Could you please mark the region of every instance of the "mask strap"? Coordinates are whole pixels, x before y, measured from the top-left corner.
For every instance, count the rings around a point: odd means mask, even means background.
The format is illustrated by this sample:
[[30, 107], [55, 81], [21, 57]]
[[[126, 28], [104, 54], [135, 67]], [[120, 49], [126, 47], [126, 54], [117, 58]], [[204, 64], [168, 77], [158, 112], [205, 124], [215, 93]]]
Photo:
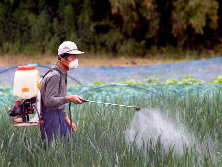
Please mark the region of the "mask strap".
[[69, 66], [69, 64], [70, 62], [66, 59], [60, 56], [59, 55], [59, 59], [58, 59], [61, 63], [65, 64], [63, 63], [67, 63], [65, 65]]

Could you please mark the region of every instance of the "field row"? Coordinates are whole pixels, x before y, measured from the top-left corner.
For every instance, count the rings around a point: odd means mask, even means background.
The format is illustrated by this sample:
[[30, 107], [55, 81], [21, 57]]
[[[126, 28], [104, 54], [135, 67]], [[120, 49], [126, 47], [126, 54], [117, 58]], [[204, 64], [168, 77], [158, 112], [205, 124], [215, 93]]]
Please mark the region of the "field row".
[[137, 111], [121, 107], [113, 107], [105, 105], [85, 103], [80, 105], [72, 105], [72, 118], [77, 123], [78, 128], [75, 138], [63, 143], [59, 140], [52, 143], [44, 149], [40, 137], [39, 127], [14, 128], [7, 114], [7, 109], [13, 101], [12, 90], [9, 88], [2, 88], [0, 96], [1, 103], [0, 122], [0, 166], [88, 166], [151, 166], [155, 167], [160, 166], [178, 166], [182, 167], [199, 166], [221, 166], [222, 148], [220, 142], [222, 138], [221, 124], [222, 120], [222, 91], [219, 86], [207, 85], [185, 86], [179, 85], [177, 86], [143, 86], [128, 87], [124, 86], [98, 87], [85, 87], [71, 86], [67, 89], [69, 94], [77, 93], [88, 99], [121, 104], [141, 106], [141, 111]]

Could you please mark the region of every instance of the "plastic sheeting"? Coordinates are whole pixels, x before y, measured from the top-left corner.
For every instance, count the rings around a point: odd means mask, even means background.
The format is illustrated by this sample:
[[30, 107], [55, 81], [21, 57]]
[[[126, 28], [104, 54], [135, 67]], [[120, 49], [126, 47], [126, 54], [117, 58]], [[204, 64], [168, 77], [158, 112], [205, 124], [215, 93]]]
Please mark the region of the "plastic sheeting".
[[[191, 61], [185, 62], [166, 64], [157, 65], [135, 66], [122, 66], [108, 67], [104, 66], [96, 67], [85, 66], [81, 66], [77, 69], [68, 72], [68, 84], [73, 83], [83, 85], [87, 85], [93, 82], [98, 81], [102, 81], [111, 83], [115, 83], [120, 82], [133, 80], [144, 81], [151, 77], [155, 77], [161, 80], [161, 81], [172, 78], [177, 79], [181, 79], [185, 76], [189, 75], [199, 80], [208, 81], [216, 79], [217, 76], [222, 75], [222, 57], [218, 57], [216, 58], [212, 58], [208, 59]], [[0, 67], [0, 85], [12, 85], [13, 81], [14, 73], [17, 67], [18, 66], [12, 66], [8, 67]], [[51, 66], [50, 65], [36, 65], [42, 76]]]

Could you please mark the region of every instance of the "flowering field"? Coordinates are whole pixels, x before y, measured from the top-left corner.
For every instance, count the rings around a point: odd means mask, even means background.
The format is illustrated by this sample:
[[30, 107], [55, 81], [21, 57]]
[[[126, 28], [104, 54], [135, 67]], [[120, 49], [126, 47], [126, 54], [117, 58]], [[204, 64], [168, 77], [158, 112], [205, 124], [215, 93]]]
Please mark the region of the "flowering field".
[[125, 85], [121, 84], [117, 85], [86, 86], [69, 86], [68, 91], [69, 94], [79, 94], [87, 99], [121, 104], [141, 106], [140, 112], [122, 107], [114, 107], [96, 104], [85, 103], [80, 105], [72, 105], [72, 118], [77, 124], [78, 128], [75, 139], [69, 141], [65, 144], [58, 141], [53, 142], [44, 149], [41, 143], [39, 127], [35, 127], [17, 128], [13, 127], [7, 114], [8, 109], [15, 99], [12, 95], [12, 88], [3, 86], [0, 90], [0, 104], [1, 108], [0, 119], [0, 166], [108, 166], [179, 166], [183, 167], [198, 166], [221, 166], [222, 147], [220, 143], [222, 139], [222, 102], [222, 90], [220, 85]]

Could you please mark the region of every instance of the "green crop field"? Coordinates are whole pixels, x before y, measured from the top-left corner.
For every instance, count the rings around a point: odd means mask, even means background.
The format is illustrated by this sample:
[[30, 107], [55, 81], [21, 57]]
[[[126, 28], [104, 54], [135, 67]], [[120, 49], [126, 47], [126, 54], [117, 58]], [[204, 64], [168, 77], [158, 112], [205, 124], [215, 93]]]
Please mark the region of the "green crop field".
[[78, 129], [74, 140], [70, 140], [65, 143], [59, 141], [55, 141], [43, 148], [41, 141], [39, 127], [26, 127], [14, 128], [8, 116], [7, 111], [14, 99], [11, 88], [6, 87], [0, 88], [0, 103], [1, 107], [0, 118], [0, 166], [26, 167], [33, 166], [101, 166], [136, 166], [171, 167], [176, 166], [185, 167], [222, 166], [222, 148], [221, 144], [222, 136], [222, 90], [220, 85], [174, 85], [170, 86], [166, 85], [153, 86], [149, 85], [137, 86], [115, 86], [107, 87], [92, 87], [69, 86], [68, 93], [79, 93], [84, 97], [93, 100], [130, 105], [136, 105], [141, 107], [140, 112], [122, 107], [114, 107], [96, 104], [85, 103], [80, 105], [72, 105], [72, 119], [77, 123]]

